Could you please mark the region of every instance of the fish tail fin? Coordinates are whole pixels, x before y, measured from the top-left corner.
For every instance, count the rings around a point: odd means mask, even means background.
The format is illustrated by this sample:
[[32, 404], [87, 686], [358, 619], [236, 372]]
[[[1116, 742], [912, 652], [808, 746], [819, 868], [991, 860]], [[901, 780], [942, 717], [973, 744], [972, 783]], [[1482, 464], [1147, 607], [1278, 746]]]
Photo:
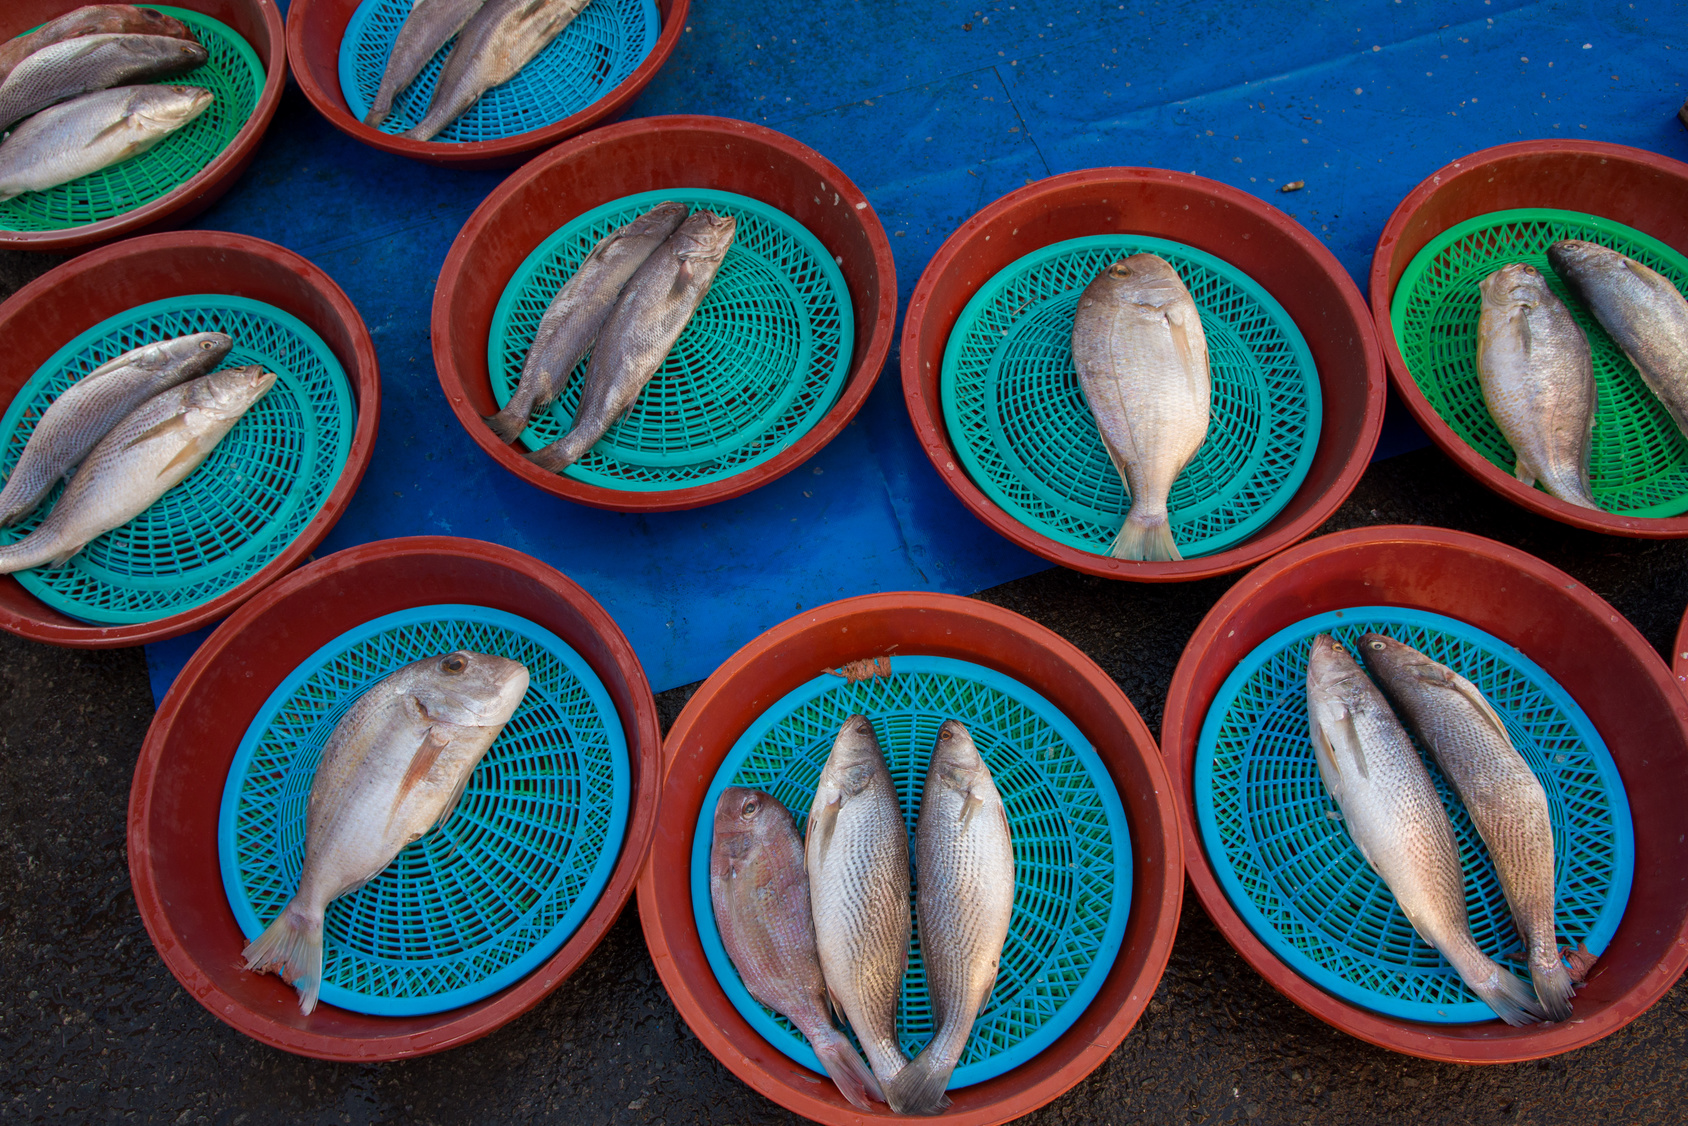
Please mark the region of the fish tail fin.
[[938, 1113], [951, 1103], [944, 1093], [956, 1064], [955, 1060], [945, 1058], [932, 1050], [941, 1036], [941, 1032], [915, 1059], [893, 1077], [885, 1086], [886, 1101], [896, 1113], [930, 1115]]
[[820, 1062], [843, 1096], [854, 1106], [861, 1110], [871, 1112], [873, 1108], [868, 1099], [884, 1102], [885, 1096], [875, 1076], [845, 1037], [835, 1029], [827, 1029], [830, 1035], [822, 1034], [811, 1042]]
[[1168, 518], [1164, 512], [1154, 515], [1141, 513], [1133, 506], [1111, 547], [1111, 557], [1118, 559], [1145, 561], [1181, 561], [1182, 557], [1176, 545]]
[[528, 411], [516, 409], [513, 403], [493, 415], [483, 416], [484, 420], [502, 442], [509, 444], [514, 442], [528, 425]]
[[1532, 950], [1529, 962], [1530, 974], [1539, 1005], [1549, 1021], [1564, 1021], [1571, 1017], [1574, 986], [1570, 975], [1559, 954], [1556, 939], [1544, 948]]
[[371, 107], [364, 119], [364, 124], [372, 128], [377, 128], [389, 115], [397, 91], [388, 89], [384, 82], [379, 89]]
[[323, 926], [321, 914], [313, 914], [298, 906], [296, 900], [290, 902], [274, 922], [243, 951], [247, 971], [266, 972], [273, 969], [299, 992], [301, 1012], [311, 1014], [319, 999], [323, 965]]
[[1497, 964], [1488, 962], [1489, 973], [1486, 980], [1467, 979], [1467, 983], [1479, 997], [1494, 1010], [1499, 1017], [1509, 1025], [1518, 1026], [1539, 1023], [1545, 1016], [1532, 989], [1523, 981]]
[[526, 455], [528, 460], [543, 469], [560, 474], [588, 451], [597, 438], [583, 444], [577, 431], [572, 431], [561, 438], [540, 450]]

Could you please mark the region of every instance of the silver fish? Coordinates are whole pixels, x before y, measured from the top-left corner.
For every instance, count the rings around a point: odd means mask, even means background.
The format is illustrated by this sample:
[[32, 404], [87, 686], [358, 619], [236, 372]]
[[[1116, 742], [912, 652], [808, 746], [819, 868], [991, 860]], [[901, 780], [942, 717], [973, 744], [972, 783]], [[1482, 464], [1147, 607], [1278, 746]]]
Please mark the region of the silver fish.
[[590, 0], [488, 0], [466, 23], [442, 68], [428, 113], [405, 137], [421, 141], [429, 140], [462, 115], [488, 90], [510, 80], [561, 33]]
[[1514, 746], [1498, 713], [1471, 681], [1398, 640], [1376, 633], [1362, 636], [1358, 647], [1368, 668], [1454, 786], [1490, 854], [1518, 930], [1526, 942], [1531, 976], [1542, 1009], [1550, 1020], [1561, 1021], [1571, 1017], [1572, 980], [1560, 958], [1554, 917], [1555, 859], [1550, 812], [1543, 786]]
[[60, 477], [75, 467], [110, 429], [141, 403], [170, 387], [210, 372], [230, 351], [233, 339], [220, 332], [203, 332], [141, 346], [102, 364], [61, 393], [41, 415], [0, 494], [0, 526], [11, 525], [33, 511]]
[[1660, 400], [1684, 435], [1688, 437], [1688, 302], [1670, 280], [1637, 261], [1598, 244], [1577, 240], [1563, 240], [1548, 249], [1549, 262], [1577, 296], [1588, 305], [1601, 325], [1628, 357], [1649, 389]]
[[1131, 495], [1131, 508], [1111, 548], [1111, 557], [1134, 560], [1181, 560], [1169, 523], [1167, 504], [1172, 485], [1203, 444], [1210, 419], [1211, 381], [1207, 344], [1196, 304], [1173, 266], [1157, 256], [1141, 252], [1111, 264], [1085, 288], [1075, 314], [1072, 349], [1081, 388], [1096, 420], [1110, 457]]
[[513, 442], [524, 430], [532, 414], [545, 410], [566, 385], [574, 368], [592, 345], [622, 290], [634, 273], [686, 218], [687, 206], [676, 202], [664, 202], [603, 237], [552, 300], [542, 318], [527, 355], [519, 384], [505, 408], [485, 420], [502, 441]]
[[140, 154], [199, 116], [213, 102], [214, 94], [202, 88], [165, 85], [127, 86], [89, 94], [37, 113], [18, 126], [0, 145], [0, 201], [28, 191], [42, 191], [77, 179]]
[[390, 54], [375, 97], [363, 122], [372, 127], [379, 126], [390, 113], [393, 101], [401, 91], [408, 87], [441, 47], [462, 29], [486, 0], [415, 0], [414, 6], [401, 28]]
[[908, 840], [894, 785], [870, 720], [854, 714], [845, 720], [821, 775], [809, 814], [805, 848], [812, 912], [822, 972], [833, 1009], [851, 1025], [882, 1090], [907, 1063], [896, 1036], [896, 1014], [908, 958], [910, 934]]
[[706, 295], [733, 240], [737, 221], [705, 210], [696, 211], [634, 273], [600, 331], [587, 370], [580, 403], [570, 430], [561, 438], [527, 457], [538, 466], [558, 474], [587, 453], [618, 418], [628, 412], [667, 356]]
[[1383, 697], [1347, 651], [1330, 636], [1321, 634], [1313, 641], [1307, 677], [1307, 699], [1311, 738], [1321, 777], [1340, 808], [1348, 832], [1363, 857], [1394, 894], [1406, 918], [1420, 936], [1444, 956], [1466, 984], [1509, 1025], [1537, 1023], [1543, 1015], [1530, 988], [1482, 953], [1471, 935], [1465, 901], [1465, 883], [1454, 834], [1437, 790], [1411, 741]]
[[715, 920], [726, 950], [751, 997], [788, 1018], [807, 1039], [844, 1097], [860, 1110], [871, 1111], [869, 1098], [884, 1101], [876, 1078], [830, 1018], [816, 944], [802, 843], [788, 811], [771, 794], [747, 788], [727, 787], [718, 801], [714, 818], [710, 865], [710, 891]]
[[1597, 399], [1590, 348], [1580, 327], [1537, 270], [1525, 263], [1504, 266], [1479, 282], [1481, 305], [1476, 366], [1485, 403], [1516, 455], [1515, 477], [1528, 486], [1540, 482], [1550, 495], [1579, 506], [1598, 510], [1589, 485], [1590, 436], [1596, 419]]
[[187, 25], [158, 11], [126, 4], [84, 6], [53, 19], [33, 31], [0, 44], [0, 83], [4, 82], [15, 67], [31, 54], [64, 40], [102, 33], [118, 33], [165, 36], [196, 41], [195, 35]]
[[917, 906], [921, 946], [935, 1031], [929, 1043], [885, 1089], [890, 1104], [898, 1113], [935, 1114], [950, 1102], [944, 1092], [966, 1045], [976, 1019], [990, 1001], [1013, 911], [1015, 875], [1012, 841], [1003, 800], [965, 725], [951, 718], [941, 725], [926, 777], [916, 834]]
[[323, 921], [328, 904], [375, 878], [407, 845], [450, 818], [473, 771], [522, 702], [529, 683], [529, 670], [518, 661], [481, 653], [458, 651], [413, 662], [382, 679], [362, 695], [330, 733], [313, 779], [307, 807], [305, 857], [297, 892], [267, 929], [242, 952], [248, 971], [275, 970], [298, 990], [302, 1013], [311, 1014], [319, 999], [323, 965]]
[[195, 469], [243, 415], [273, 385], [276, 376], [254, 365], [224, 370], [165, 390], [134, 410], [94, 446], [46, 518], [26, 537], [0, 548], [0, 575], [47, 563], [59, 567], [96, 538], [138, 516]]
[[44, 47], [20, 62], [0, 87], [0, 131], [34, 112], [89, 92], [138, 83], [195, 69], [208, 61], [208, 51], [196, 41], [167, 36], [108, 33], [83, 36]]

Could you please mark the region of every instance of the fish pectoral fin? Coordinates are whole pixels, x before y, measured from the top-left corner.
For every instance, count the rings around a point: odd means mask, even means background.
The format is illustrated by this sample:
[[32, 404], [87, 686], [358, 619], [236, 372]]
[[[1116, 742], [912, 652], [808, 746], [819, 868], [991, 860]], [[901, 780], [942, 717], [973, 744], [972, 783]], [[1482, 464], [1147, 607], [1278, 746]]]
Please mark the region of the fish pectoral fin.
[[[1192, 312], [1180, 305], [1175, 305], [1167, 310], [1167, 320], [1173, 344], [1181, 363], [1193, 394], [1202, 390], [1197, 384], [1202, 374], [1207, 371], [1208, 361], [1205, 339], [1191, 331]], [[1194, 327], [1199, 331], [1199, 315], [1194, 315], [1198, 318]]]
[[1430, 676], [1421, 671], [1420, 678], [1435, 686], [1445, 688], [1463, 697], [1492, 727], [1497, 734], [1510, 745], [1511, 741], [1502, 719], [1490, 703], [1475, 686], [1464, 677], [1454, 674], [1443, 677]]
[[197, 436], [192, 439], [179, 451], [172, 458], [159, 472], [157, 476], [161, 478], [166, 476], [180, 466], [190, 464], [203, 457], [207, 450], [202, 437]]
[[462, 773], [442, 809], [439, 817], [435, 823], [435, 827], [442, 827], [450, 820], [459, 804], [462, 797], [466, 790], [467, 784], [473, 774], [473, 770], [467, 770]]
[[438, 727], [430, 727], [413, 755], [405, 774], [401, 780], [393, 804], [394, 813], [400, 808], [413, 790], [425, 780], [441, 754], [450, 744], [450, 738], [440, 733]]
[[1332, 767], [1340, 775], [1338, 750], [1345, 751], [1353, 761], [1361, 779], [1369, 779], [1369, 769], [1351, 709], [1343, 704], [1340, 716], [1328, 724], [1316, 721], [1313, 727], [1316, 736], [1314, 740], [1316, 751], [1322, 739], [1325, 753], [1330, 758]]
[[960, 826], [963, 830], [969, 825], [974, 815], [984, 804], [983, 800], [976, 796], [969, 790], [964, 794], [962, 807], [959, 817]]
[[185, 411], [175, 414], [149, 428], [131, 440], [125, 445], [125, 449], [132, 449], [148, 441], [186, 428]]
[[87, 140], [84, 144], [85, 149], [95, 147], [111, 136], [123, 133], [128, 129], [131, 115], [126, 114], [121, 116]]
[[683, 297], [692, 282], [693, 273], [689, 260], [682, 254], [669, 295], [670, 300], [677, 300]]
[[[818, 865], [824, 863], [836, 825], [838, 813], [841, 806], [841, 797], [825, 804], [819, 815], [818, 822], [812, 819], [809, 828], [809, 835], [819, 834], [814, 854]], [[818, 873], [810, 871], [811, 878], [817, 877]]]

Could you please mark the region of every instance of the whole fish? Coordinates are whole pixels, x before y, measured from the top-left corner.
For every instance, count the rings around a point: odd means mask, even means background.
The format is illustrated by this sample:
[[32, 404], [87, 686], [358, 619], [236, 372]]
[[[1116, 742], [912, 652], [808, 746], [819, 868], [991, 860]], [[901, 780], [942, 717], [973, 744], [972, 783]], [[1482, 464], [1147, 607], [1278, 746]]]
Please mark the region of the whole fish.
[[486, 0], [415, 0], [415, 4], [399, 32], [382, 75], [376, 96], [363, 122], [372, 127], [378, 127], [390, 113], [393, 101], [415, 78], [445, 43], [460, 31]]
[[1414, 930], [1445, 957], [1466, 984], [1509, 1025], [1537, 1023], [1543, 1015], [1530, 988], [1483, 953], [1471, 935], [1465, 901], [1465, 883], [1454, 834], [1437, 790], [1411, 741], [1383, 697], [1347, 651], [1330, 636], [1321, 634], [1313, 642], [1307, 677], [1307, 700], [1312, 744], [1321, 777], [1340, 808], [1350, 836], [1368, 864], [1388, 886]]
[[926, 777], [916, 833], [917, 908], [920, 940], [935, 1031], [929, 1043], [886, 1088], [887, 1100], [898, 1113], [935, 1114], [950, 1102], [944, 1093], [976, 1020], [991, 998], [1013, 911], [1015, 872], [1011, 835], [1002, 798], [966, 727], [952, 718], [941, 725]]
[[525, 429], [532, 414], [544, 410], [565, 387], [574, 368], [593, 343], [627, 281], [687, 216], [685, 204], [666, 201], [603, 237], [552, 300], [542, 318], [526, 358], [519, 385], [505, 408], [485, 420], [502, 441], [513, 442]]
[[143, 345], [102, 364], [61, 393], [42, 414], [0, 493], [0, 527], [14, 523], [31, 513], [61, 477], [76, 466], [112, 427], [147, 399], [175, 385], [208, 374], [230, 351], [233, 340], [221, 332], [204, 332]]
[[1174, 268], [1155, 254], [1139, 253], [1114, 262], [1084, 289], [1074, 320], [1072, 350], [1081, 388], [1099, 427], [1106, 448], [1131, 497], [1131, 508], [1110, 550], [1113, 558], [1162, 561], [1182, 559], [1170, 528], [1167, 505], [1173, 483], [1204, 442], [1210, 418], [1211, 382], [1207, 345], [1196, 304]]
[[46, 518], [29, 535], [0, 549], [0, 575], [47, 563], [59, 567], [97, 537], [132, 520], [193, 471], [244, 414], [273, 385], [276, 376], [254, 365], [224, 370], [165, 390], [126, 416], [94, 446]]
[[807, 1039], [844, 1097], [860, 1110], [872, 1110], [869, 1099], [884, 1100], [876, 1078], [830, 1018], [817, 949], [803, 847], [789, 812], [773, 796], [758, 790], [728, 786], [716, 804], [710, 862], [710, 890], [715, 919], [726, 950], [752, 998], [787, 1017]]
[[404, 135], [412, 140], [430, 140], [470, 108], [488, 90], [510, 80], [561, 33], [590, 0], [488, 0], [465, 24], [442, 68], [428, 112], [420, 123]]
[[1566, 240], [1553, 244], [1548, 251], [1550, 263], [1578, 297], [1590, 307], [1599, 322], [1635, 366], [1646, 385], [1663, 404], [1683, 434], [1688, 437], [1688, 302], [1670, 280], [1643, 264], [1598, 244], [1577, 240]]
[[686, 219], [674, 234], [638, 268], [626, 285], [598, 335], [587, 370], [580, 403], [569, 432], [527, 458], [548, 471], [560, 473], [590, 450], [617, 419], [629, 411], [662, 363], [703, 300], [734, 238], [736, 221], [701, 209]]
[[208, 51], [196, 41], [166, 36], [107, 33], [90, 35], [60, 42], [38, 50], [19, 63], [0, 87], [0, 131], [30, 114], [89, 92], [138, 83], [195, 69], [208, 61]]
[[297, 892], [265, 931], [242, 951], [249, 972], [275, 970], [299, 991], [301, 1012], [312, 1013], [319, 999], [323, 965], [323, 921], [328, 904], [375, 878], [407, 845], [450, 818], [473, 771], [521, 703], [530, 681], [527, 668], [515, 660], [476, 652], [458, 651], [413, 662], [382, 679], [361, 696], [330, 733], [314, 776], [307, 805], [305, 856]]
[[0, 83], [4, 82], [16, 66], [31, 54], [61, 41], [102, 33], [119, 33], [164, 36], [197, 41], [193, 31], [185, 24], [156, 10], [124, 4], [83, 6], [49, 21], [34, 31], [16, 37], [0, 45]]
[[896, 1014], [908, 957], [910, 934], [908, 841], [895, 787], [869, 719], [857, 714], [845, 719], [821, 775], [809, 813], [805, 850], [812, 913], [820, 963], [832, 1008], [851, 1025], [882, 1090], [889, 1091], [889, 1081], [907, 1064], [896, 1035]]
[[1468, 679], [1401, 642], [1377, 633], [1362, 636], [1358, 645], [1366, 666], [1449, 778], [1489, 851], [1514, 920], [1528, 950], [1527, 960], [1538, 1001], [1549, 1019], [1560, 1022], [1571, 1016], [1572, 980], [1560, 958], [1554, 915], [1555, 855], [1548, 802], [1543, 786], [1514, 746], [1493, 706]]
[[1476, 367], [1485, 403], [1516, 455], [1515, 477], [1528, 486], [1540, 482], [1550, 495], [1585, 508], [1598, 509], [1589, 485], [1591, 434], [1596, 419], [1597, 399], [1590, 348], [1580, 327], [1537, 270], [1525, 263], [1504, 266], [1479, 282], [1481, 302]]
[[214, 94], [202, 88], [167, 85], [127, 86], [93, 93], [41, 111], [20, 124], [0, 146], [0, 201], [28, 191], [42, 191], [70, 182], [143, 153], [199, 116], [213, 102]]

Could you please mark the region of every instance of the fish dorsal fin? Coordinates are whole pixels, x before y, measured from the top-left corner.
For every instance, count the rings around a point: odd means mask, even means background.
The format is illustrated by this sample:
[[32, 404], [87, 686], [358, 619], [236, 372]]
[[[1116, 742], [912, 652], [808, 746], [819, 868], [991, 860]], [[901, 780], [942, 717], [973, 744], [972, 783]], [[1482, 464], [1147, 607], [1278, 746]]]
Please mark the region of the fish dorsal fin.
[[1462, 697], [1489, 723], [1497, 734], [1510, 745], [1510, 737], [1501, 718], [1489, 702], [1470, 681], [1451, 670], [1447, 670], [1447, 675], [1428, 675], [1424, 672], [1419, 673], [1420, 678], [1430, 684], [1449, 689]]
[[[819, 834], [814, 854], [817, 867], [824, 864], [825, 860], [836, 825], [838, 815], [841, 805], [841, 797], [826, 803], [821, 809], [817, 823], [812, 819], [809, 829], [810, 836]], [[818, 878], [819, 872], [810, 872], [811, 878]]]

